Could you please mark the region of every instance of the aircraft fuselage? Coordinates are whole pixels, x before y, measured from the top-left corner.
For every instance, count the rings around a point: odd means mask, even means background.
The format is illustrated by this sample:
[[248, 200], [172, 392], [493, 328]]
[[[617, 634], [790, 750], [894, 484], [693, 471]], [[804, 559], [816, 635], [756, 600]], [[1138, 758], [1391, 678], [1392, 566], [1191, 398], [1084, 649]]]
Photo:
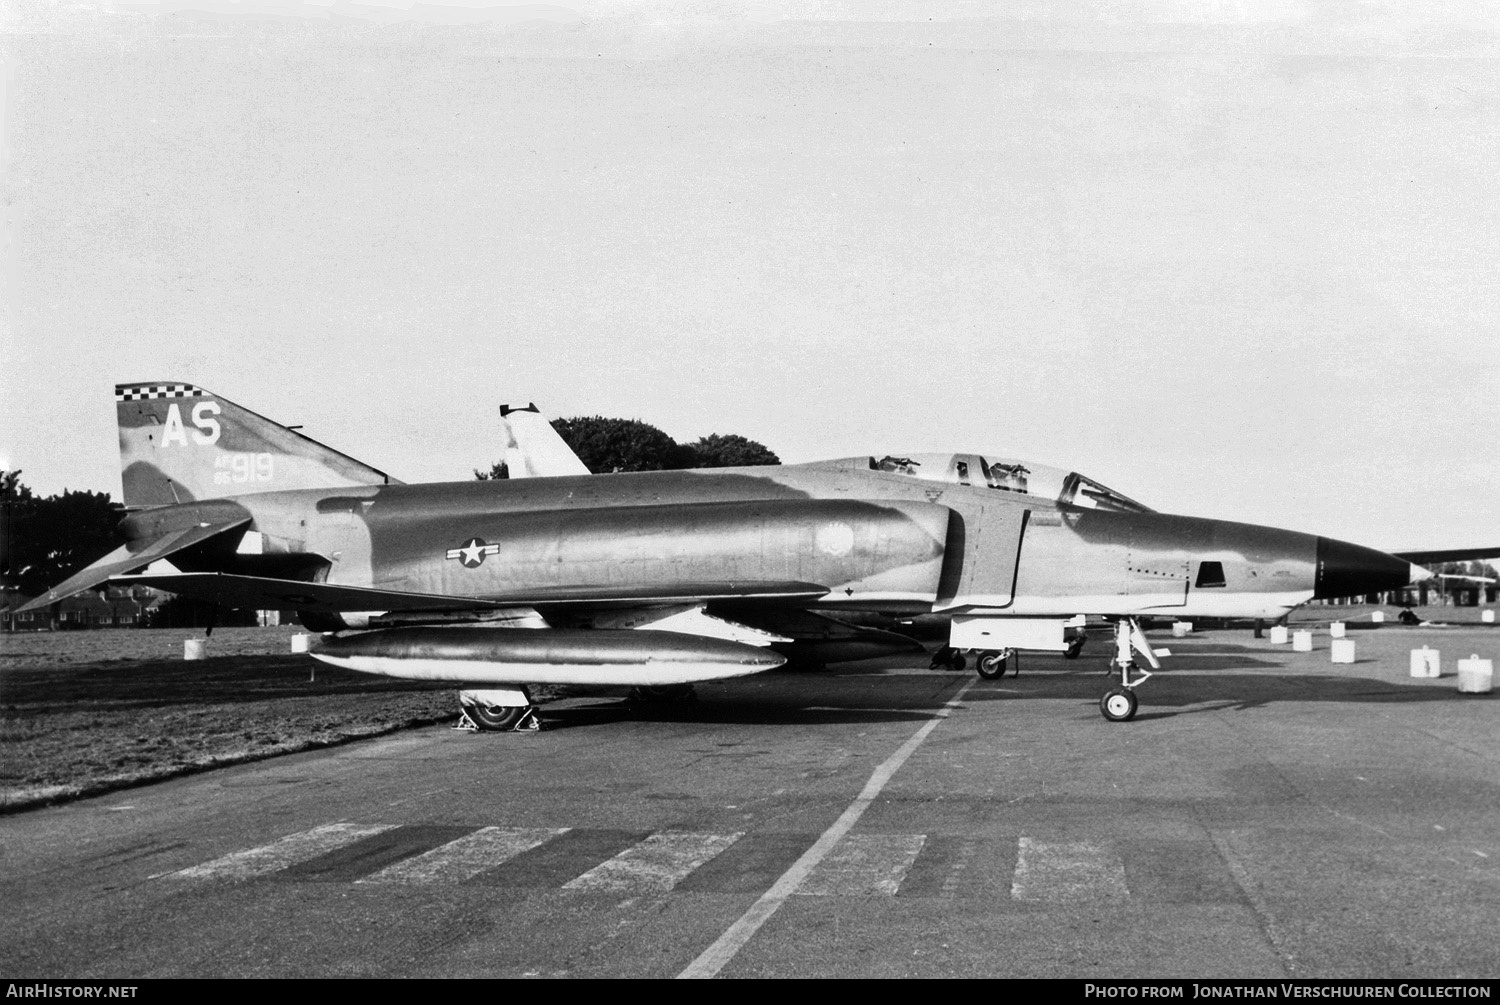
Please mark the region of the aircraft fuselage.
[[1067, 505], [990, 488], [910, 479], [883, 471], [834, 470], [818, 465], [787, 466], [266, 492], [141, 511], [125, 520], [126, 533], [136, 540], [241, 514], [251, 520], [233, 555], [223, 545], [172, 559], [184, 571], [238, 572], [408, 593], [524, 603], [623, 602], [678, 596], [784, 598], [798, 606], [913, 614], [951, 611], [1034, 617], [1163, 615], [1274, 618], [1316, 596], [1341, 596], [1406, 586], [1412, 567], [1383, 553], [1308, 534], [1232, 522], [1148, 512], [1115, 512]]

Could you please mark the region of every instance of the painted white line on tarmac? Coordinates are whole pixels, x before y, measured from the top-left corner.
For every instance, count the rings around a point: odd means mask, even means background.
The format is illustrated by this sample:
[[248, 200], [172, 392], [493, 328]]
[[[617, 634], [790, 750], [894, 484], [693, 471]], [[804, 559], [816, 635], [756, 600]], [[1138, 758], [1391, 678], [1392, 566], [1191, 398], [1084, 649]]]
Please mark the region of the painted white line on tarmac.
[[891, 834], [853, 834], [845, 837], [809, 875], [796, 891], [798, 895], [825, 896], [843, 896], [894, 895], [925, 843], [925, 835]]
[[230, 854], [206, 863], [168, 874], [167, 878], [190, 878], [245, 879], [275, 871], [306, 861], [369, 836], [392, 829], [396, 825], [336, 823], [321, 826], [308, 831], [290, 835], [270, 844]]
[[565, 884], [562, 889], [596, 892], [667, 892], [693, 871], [725, 850], [742, 836], [742, 832], [722, 834], [664, 832], [654, 834]]
[[355, 882], [362, 883], [459, 883], [567, 832], [570, 828], [506, 828], [488, 826], [409, 859], [396, 863]]
[[678, 979], [715, 977], [800, 886], [812, 871], [853, 827], [894, 774], [941, 721], [949, 716], [966, 694], [981, 678], [975, 677], [969, 679], [933, 717], [916, 731], [901, 747], [876, 769], [860, 793], [827, 831], [724, 933], [680, 974]]
[[1021, 836], [1019, 843], [1019, 856], [1012, 883], [1012, 897], [1021, 901], [1047, 903], [1084, 903], [1122, 901], [1128, 898], [1123, 863], [1117, 854], [1105, 847], [1090, 843], [1043, 843]]

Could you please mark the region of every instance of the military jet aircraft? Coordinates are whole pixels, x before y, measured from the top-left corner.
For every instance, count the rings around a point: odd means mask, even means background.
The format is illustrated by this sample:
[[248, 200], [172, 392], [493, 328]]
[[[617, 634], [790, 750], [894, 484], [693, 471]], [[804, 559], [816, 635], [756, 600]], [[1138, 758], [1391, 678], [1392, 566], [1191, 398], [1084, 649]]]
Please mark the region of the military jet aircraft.
[[[21, 609], [35, 609], [105, 583], [142, 583], [230, 608], [296, 609], [309, 629], [331, 633], [313, 655], [324, 661], [364, 672], [459, 684], [466, 712], [481, 728], [506, 729], [534, 719], [527, 684], [626, 685], [660, 689], [769, 670], [800, 650], [833, 658], [887, 651], [907, 640], [829, 619], [840, 611], [947, 616], [950, 646], [998, 659], [1015, 649], [1066, 650], [1066, 627], [1080, 614], [1114, 623], [1116, 684], [1100, 700], [1101, 713], [1114, 722], [1135, 716], [1138, 687], [1158, 663], [1139, 626], [1142, 615], [1277, 618], [1308, 600], [1396, 589], [1431, 576], [1408, 559], [1333, 539], [1267, 527], [1159, 513], [1081, 474], [987, 455], [862, 456], [803, 464], [591, 476], [583, 474], [409, 485], [198, 386], [163, 381], [116, 385], [126, 544]], [[566, 458], [554, 456], [533, 475], [568, 469]]]

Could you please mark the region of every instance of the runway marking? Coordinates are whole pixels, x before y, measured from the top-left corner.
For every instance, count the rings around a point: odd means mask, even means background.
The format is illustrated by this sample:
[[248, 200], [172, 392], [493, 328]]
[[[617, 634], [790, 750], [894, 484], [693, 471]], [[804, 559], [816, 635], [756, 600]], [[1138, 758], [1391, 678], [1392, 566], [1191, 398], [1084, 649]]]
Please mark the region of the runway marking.
[[735, 893], [753, 893], [758, 895], [770, 887], [800, 856], [816, 838], [817, 834], [774, 832], [750, 832], [726, 851], [690, 874], [675, 887], [678, 892]]
[[360, 883], [459, 883], [567, 832], [569, 828], [505, 828], [489, 826], [411, 858], [394, 864], [356, 881]]
[[846, 836], [808, 876], [795, 892], [800, 895], [825, 896], [842, 896], [895, 895], [925, 843], [925, 835], [889, 834], [857, 834]]
[[364, 838], [392, 829], [396, 825], [336, 823], [321, 826], [308, 831], [290, 835], [270, 844], [230, 854], [206, 863], [168, 874], [168, 878], [186, 878], [195, 879], [212, 878], [245, 879], [276, 871], [316, 857]]
[[697, 868], [714, 858], [742, 837], [742, 833], [720, 834], [674, 832], [661, 832], [652, 835], [563, 885], [563, 889], [596, 892], [667, 892]]
[[950, 699], [894, 753], [876, 769], [860, 793], [839, 817], [778, 881], [712, 944], [679, 974], [678, 978], [711, 978], [718, 974], [753, 936], [779, 909], [816, 867], [854, 826], [891, 778], [941, 721], [948, 717], [967, 693], [981, 678], [968, 679]]
[[[500, 888], [563, 889], [588, 893], [657, 894], [668, 892], [761, 894], [759, 902], [790, 896], [886, 896], [952, 899], [963, 896], [994, 896], [997, 880], [973, 875], [981, 850], [994, 841], [943, 834], [844, 833], [831, 842], [810, 834], [649, 832], [601, 829], [484, 827], [336, 823], [319, 827], [153, 879], [269, 879], [440, 887], [464, 883]], [[1247, 897], [1264, 919], [1268, 916], [1218, 837], [1210, 834], [1216, 847], [1200, 847], [1192, 842], [1128, 842], [1123, 850], [1097, 843], [1050, 843], [1024, 836], [1005, 847], [1010, 895], [1018, 901], [1042, 904], [1117, 903], [1129, 898], [1151, 903], [1243, 903]]]
[[980, 843], [977, 839], [946, 835], [928, 835], [917, 858], [901, 882], [896, 895], [905, 898], [934, 898], [953, 899], [959, 896], [965, 873], [978, 851]]
[[1091, 843], [1042, 843], [1027, 837], [1020, 837], [1019, 854], [1012, 882], [1012, 897], [1020, 901], [1053, 903], [1107, 902], [1127, 899], [1129, 895], [1122, 859], [1110, 849]]

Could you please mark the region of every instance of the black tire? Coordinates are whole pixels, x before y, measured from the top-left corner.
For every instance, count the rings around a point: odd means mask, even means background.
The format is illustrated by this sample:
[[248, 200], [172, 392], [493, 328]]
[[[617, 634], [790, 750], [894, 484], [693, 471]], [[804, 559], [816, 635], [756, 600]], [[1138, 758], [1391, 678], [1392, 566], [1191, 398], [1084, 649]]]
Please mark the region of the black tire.
[[1079, 658], [1084, 645], [1086, 641], [1086, 637], [1080, 635], [1070, 641], [1064, 655], [1066, 659], [1075, 660]]
[[994, 680], [1003, 677], [1006, 671], [1006, 658], [999, 653], [992, 651], [986, 651], [979, 655], [976, 665], [976, 669], [980, 677], [987, 680]]
[[963, 671], [967, 665], [966, 657], [960, 653], [955, 653], [949, 662], [949, 666], [952, 671], [959, 672]]
[[506, 731], [514, 729], [524, 716], [529, 706], [471, 705], [465, 705], [464, 710], [479, 729], [486, 731]]
[[696, 698], [696, 693], [692, 684], [685, 683], [681, 684], [657, 685], [644, 685], [636, 687], [632, 696], [637, 700], [648, 702], [670, 702], [692, 700]]
[[1101, 714], [1108, 720], [1114, 722], [1122, 722], [1131, 720], [1137, 712], [1138, 700], [1133, 690], [1122, 687], [1111, 688], [1100, 699]]

